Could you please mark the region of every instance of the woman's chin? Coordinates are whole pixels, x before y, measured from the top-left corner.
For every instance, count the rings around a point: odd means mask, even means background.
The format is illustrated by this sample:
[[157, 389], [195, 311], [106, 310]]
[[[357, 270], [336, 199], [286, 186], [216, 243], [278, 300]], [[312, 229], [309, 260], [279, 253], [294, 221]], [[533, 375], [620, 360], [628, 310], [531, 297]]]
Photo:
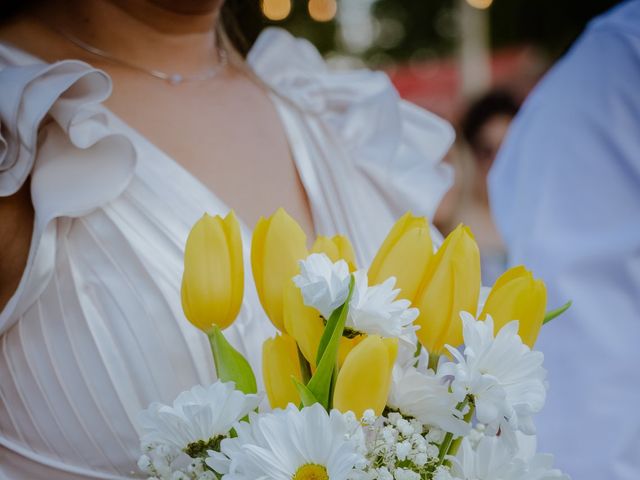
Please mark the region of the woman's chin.
[[189, 15], [198, 15], [208, 13], [219, 10], [224, 2], [224, 0], [146, 0], [151, 3], [164, 9], [175, 13]]

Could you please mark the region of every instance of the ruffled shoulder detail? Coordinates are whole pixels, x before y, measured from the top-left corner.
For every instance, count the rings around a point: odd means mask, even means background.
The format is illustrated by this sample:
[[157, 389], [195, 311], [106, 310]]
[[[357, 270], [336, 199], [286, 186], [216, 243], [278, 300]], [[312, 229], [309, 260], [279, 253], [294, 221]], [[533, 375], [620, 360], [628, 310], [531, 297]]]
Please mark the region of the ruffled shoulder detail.
[[306, 40], [298, 39], [282, 29], [268, 28], [261, 34], [248, 57], [248, 62], [258, 76], [281, 97], [286, 99], [306, 114], [316, 116], [327, 125], [349, 151], [351, 159], [372, 185], [376, 186], [397, 217], [409, 210], [432, 218], [441, 199], [450, 186], [453, 176], [451, 168], [440, 162], [455, 139], [455, 132], [448, 122], [429, 112], [401, 99], [386, 74], [364, 69], [352, 71], [332, 71], [326, 64], [317, 50]]
[[10, 196], [20, 189], [31, 175], [31, 194], [35, 215], [35, 223], [28, 263], [18, 289], [0, 315], [0, 332], [8, 328], [44, 288], [54, 268], [55, 234], [55, 219], [61, 217], [75, 217], [84, 215], [118, 197], [128, 185], [134, 174], [137, 156], [132, 142], [126, 137], [110, 128], [106, 112], [99, 104], [111, 94], [111, 80], [105, 73], [79, 61], [70, 60], [47, 64], [35, 60], [19, 51], [0, 44], [0, 179], [0, 196]]

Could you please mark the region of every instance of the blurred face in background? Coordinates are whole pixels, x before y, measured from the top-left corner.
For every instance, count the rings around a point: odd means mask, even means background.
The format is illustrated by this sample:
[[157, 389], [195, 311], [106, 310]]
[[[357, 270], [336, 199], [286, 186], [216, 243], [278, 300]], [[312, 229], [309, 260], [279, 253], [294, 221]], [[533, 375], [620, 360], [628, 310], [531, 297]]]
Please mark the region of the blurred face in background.
[[507, 133], [510, 124], [513, 119], [512, 115], [504, 114], [497, 114], [490, 117], [482, 124], [478, 130], [471, 148], [473, 154], [480, 174], [487, 175], [495, 159], [499, 149]]

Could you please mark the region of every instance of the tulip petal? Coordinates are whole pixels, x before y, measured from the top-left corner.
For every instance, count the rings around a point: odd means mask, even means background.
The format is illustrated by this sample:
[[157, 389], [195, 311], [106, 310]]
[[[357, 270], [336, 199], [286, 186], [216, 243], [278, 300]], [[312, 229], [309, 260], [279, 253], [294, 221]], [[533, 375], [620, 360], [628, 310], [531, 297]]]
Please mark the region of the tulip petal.
[[233, 322], [240, 308], [243, 292], [243, 266], [241, 262], [242, 254], [242, 245], [239, 226], [233, 215], [228, 216], [228, 221], [223, 221], [220, 216], [212, 217], [205, 214], [193, 227], [187, 239], [184, 257], [184, 270], [181, 295], [184, 312], [190, 322], [207, 333], [214, 324], [224, 329]]
[[280, 331], [284, 331], [283, 310], [283, 301], [284, 287], [299, 270], [298, 261], [307, 257], [306, 236], [301, 227], [282, 209], [278, 209], [268, 220], [260, 219], [254, 231], [251, 256], [254, 279], [261, 304], [271, 321]]
[[244, 292], [244, 280], [245, 276], [244, 271], [243, 244], [240, 225], [234, 211], [231, 211], [224, 219], [224, 229], [230, 254], [230, 283], [231, 287], [230, 304], [228, 319], [232, 322], [237, 316], [241, 308]]
[[329, 258], [333, 262], [337, 262], [340, 258], [340, 252], [337, 245], [333, 241], [332, 239], [326, 236], [318, 236], [311, 249], [311, 253], [325, 253]]
[[462, 327], [459, 317], [461, 311], [476, 312], [480, 288], [480, 261], [479, 250], [471, 232], [467, 227], [460, 225], [447, 237], [428, 265], [423, 281], [418, 290], [414, 304], [421, 311], [415, 323], [421, 327], [416, 333], [421, 343], [426, 347], [430, 354], [439, 354], [446, 343], [457, 348], [462, 342]]
[[320, 316], [317, 310], [304, 304], [303, 298], [300, 289], [291, 281], [285, 286], [283, 311], [284, 319], [284, 327], [287, 333], [295, 339], [303, 355], [313, 368], [315, 368], [319, 342], [324, 330], [324, 325]]
[[349, 267], [349, 272], [354, 272], [357, 268], [354, 249], [347, 237], [341, 235], [337, 235], [331, 238], [324, 236], [318, 236], [312, 248], [311, 253], [325, 253], [333, 263], [341, 260], [346, 261]]
[[380, 284], [392, 276], [396, 278], [396, 287], [401, 290], [399, 297], [413, 301], [425, 273], [430, 260], [433, 255], [433, 247], [428, 223], [425, 217], [413, 217], [411, 213], [407, 213], [397, 221], [387, 236], [375, 257], [368, 272], [369, 279], [372, 285]]
[[519, 334], [523, 342], [532, 348], [545, 318], [546, 300], [546, 287], [542, 281], [534, 279], [530, 271], [521, 266], [517, 266], [508, 270], [498, 278], [489, 295], [479, 318], [484, 319], [489, 314], [493, 319], [495, 332], [499, 331], [506, 324], [514, 320], [519, 320]]
[[386, 404], [390, 386], [391, 374], [397, 351], [397, 340], [385, 341], [377, 335], [371, 335], [358, 344], [347, 357], [342, 368], [339, 372], [335, 388], [333, 403], [334, 407], [342, 412], [353, 411], [357, 418], [361, 418], [365, 410], [372, 409], [377, 415], [381, 414]]
[[284, 408], [290, 403], [300, 403], [300, 397], [296, 385], [291, 381], [292, 377], [301, 382], [302, 376], [297, 354], [297, 347], [293, 338], [284, 334], [266, 340], [263, 345], [263, 373], [265, 388], [270, 404], [272, 408]]

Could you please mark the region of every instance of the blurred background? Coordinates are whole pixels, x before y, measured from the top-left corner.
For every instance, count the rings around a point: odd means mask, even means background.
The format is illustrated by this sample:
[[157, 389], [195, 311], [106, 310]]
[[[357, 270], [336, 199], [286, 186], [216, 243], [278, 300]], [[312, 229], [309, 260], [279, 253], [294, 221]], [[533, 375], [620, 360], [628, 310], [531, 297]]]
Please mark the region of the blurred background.
[[332, 68], [339, 69], [366, 67], [386, 71], [402, 97], [448, 119], [458, 131], [457, 140], [446, 159], [455, 169], [455, 184], [445, 198], [433, 221], [445, 235], [462, 222], [472, 227], [481, 250], [483, 283], [490, 286], [506, 266], [505, 250], [491, 218], [486, 185], [486, 177], [511, 120], [529, 92], [546, 71], [570, 46], [591, 19], [618, 3], [617, 0], [227, 0], [226, 8], [234, 13], [245, 50], [249, 48], [262, 29], [273, 24], [309, 40], [318, 48]]

